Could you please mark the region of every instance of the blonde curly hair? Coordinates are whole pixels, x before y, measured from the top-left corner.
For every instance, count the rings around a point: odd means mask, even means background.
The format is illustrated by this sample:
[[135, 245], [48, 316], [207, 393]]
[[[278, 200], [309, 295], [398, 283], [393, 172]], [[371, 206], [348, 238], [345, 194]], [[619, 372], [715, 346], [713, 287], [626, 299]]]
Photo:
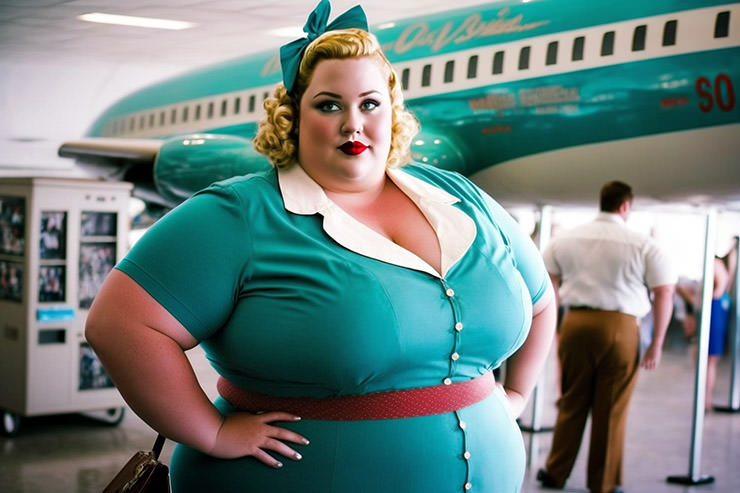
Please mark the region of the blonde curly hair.
[[319, 62], [328, 59], [340, 59], [360, 57], [369, 57], [377, 60], [380, 66], [386, 70], [392, 110], [391, 144], [386, 166], [390, 168], [401, 166], [411, 161], [410, 143], [419, 130], [419, 123], [412, 113], [405, 108], [403, 96], [398, 77], [382, 50], [375, 36], [363, 30], [354, 28], [326, 32], [311, 43], [304, 53], [292, 91], [288, 92], [282, 83], [277, 85], [272, 96], [267, 98], [264, 103], [266, 115], [259, 125], [257, 134], [253, 141], [256, 150], [266, 156], [275, 167], [289, 167], [298, 162], [298, 140], [296, 125], [298, 118], [300, 101]]

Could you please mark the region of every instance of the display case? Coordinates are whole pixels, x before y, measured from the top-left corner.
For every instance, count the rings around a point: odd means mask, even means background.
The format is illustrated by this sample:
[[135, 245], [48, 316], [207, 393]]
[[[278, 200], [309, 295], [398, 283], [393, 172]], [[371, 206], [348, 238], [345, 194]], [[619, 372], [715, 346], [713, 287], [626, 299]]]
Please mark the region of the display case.
[[0, 411], [2, 415], [2, 432], [9, 435], [15, 432], [21, 417], [74, 412], [102, 415], [105, 420], [115, 423], [122, 417], [125, 404], [84, 336], [84, 322], [89, 308], [104, 278], [124, 253], [128, 245], [128, 220], [131, 184], [90, 180], [34, 177], [30, 178], [0, 178]]

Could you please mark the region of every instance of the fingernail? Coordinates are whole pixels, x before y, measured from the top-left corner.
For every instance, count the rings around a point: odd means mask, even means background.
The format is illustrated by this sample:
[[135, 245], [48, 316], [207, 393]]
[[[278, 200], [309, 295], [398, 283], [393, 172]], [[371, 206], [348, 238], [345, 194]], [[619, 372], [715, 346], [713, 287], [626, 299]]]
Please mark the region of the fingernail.
[[283, 464], [280, 462], [276, 463], [275, 466], [276, 468], [280, 468], [283, 467]]
[[301, 460], [302, 458], [301, 454], [296, 452], [294, 455], [294, 458], [297, 460]]
[[298, 416], [294, 416], [294, 421], [300, 421], [301, 419], [302, 418]]
[[303, 440], [303, 444], [306, 445], [308, 445], [310, 443], [309, 440], [304, 438]]

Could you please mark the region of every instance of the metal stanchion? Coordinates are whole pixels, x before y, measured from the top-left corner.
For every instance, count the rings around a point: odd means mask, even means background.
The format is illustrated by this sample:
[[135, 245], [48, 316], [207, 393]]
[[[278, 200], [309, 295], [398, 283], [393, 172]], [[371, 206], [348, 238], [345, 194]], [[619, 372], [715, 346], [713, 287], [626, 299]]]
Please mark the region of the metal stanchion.
[[713, 282], [716, 218], [717, 214], [716, 209], [712, 208], [706, 214], [705, 254], [704, 261], [702, 292], [702, 307], [699, 328], [694, 400], [693, 421], [689, 462], [689, 471], [687, 476], [669, 476], [666, 482], [687, 485], [695, 485], [708, 484], [714, 482], [714, 477], [700, 474], [700, 469], [705, 403], [706, 374], [708, 355], [709, 334], [713, 288]]
[[[537, 454], [538, 444], [537, 433], [552, 431], [553, 427], [547, 428], [541, 427], [542, 412], [543, 404], [545, 379], [544, 372], [542, 372], [533, 391], [532, 398], [532, 404], [531, 423], [529, 426], [520, 424], [520, 429], [524, 432], [530, 433], [528, 450], [527, 465], [531, 466]], [[539, 228], [539, 233], [537, 241], [538, 247], [541, 253], [549, 242], [551, 229], [551, 206], [544, 206], [540, 209]]]
[[[740, 268], [736, 267], [731, 298], [733, 308], [729, 328], [731, 336], [730, 341], [731, 363], [729, 402], [727, 407], [715, 406], [715, 410], [721, 412], [736, 413], [740, 412], [740, 288]], [[740, 260], [740, 241], [735, 246], [737, 257]]]

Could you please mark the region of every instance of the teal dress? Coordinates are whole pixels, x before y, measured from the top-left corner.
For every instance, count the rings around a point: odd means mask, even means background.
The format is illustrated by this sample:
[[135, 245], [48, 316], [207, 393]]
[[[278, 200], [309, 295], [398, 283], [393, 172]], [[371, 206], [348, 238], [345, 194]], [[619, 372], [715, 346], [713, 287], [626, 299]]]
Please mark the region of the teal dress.
[[[500, 206], [463, 176], [416, 163], [388, 173], [395, 183], [416, 202], [436, 229], [443, 253], [443, 272], [437, 273], [419, 259], [355, 221], [331, 203], [299, 166], [288, 172], [274, 170], [220, 182], [199, 193], [159, 220], [117, 266], [143, 287], [199, 340], [215, 370], [233, 383], [249, 390], [281, 396], [328, 397], [429, 386], [475, 378], [497, 367], [525, 341], [531, 321], [532, 306], [547, 290], [547, 275], [538, 252], [525, 233]], [[233, 460], [216, 459], [178, 444], [170, 461], [173, 493], [213, 491], [222, 492], [383, 493], [519, 492], [525, 468], [523, 439], [502, 392], [497, 390], [481, 402], [451, 413], [409, 418], [356, 421], [305, 420], [280, 424], [310, 439], [309, 446], [295, 446], [304, 458], [297, 462], [280, 457], [285, 467], [273, 469], [250, 457]], [[234, 411], [229, 403], [219, 397], [214, 404], [225, 414]]]

